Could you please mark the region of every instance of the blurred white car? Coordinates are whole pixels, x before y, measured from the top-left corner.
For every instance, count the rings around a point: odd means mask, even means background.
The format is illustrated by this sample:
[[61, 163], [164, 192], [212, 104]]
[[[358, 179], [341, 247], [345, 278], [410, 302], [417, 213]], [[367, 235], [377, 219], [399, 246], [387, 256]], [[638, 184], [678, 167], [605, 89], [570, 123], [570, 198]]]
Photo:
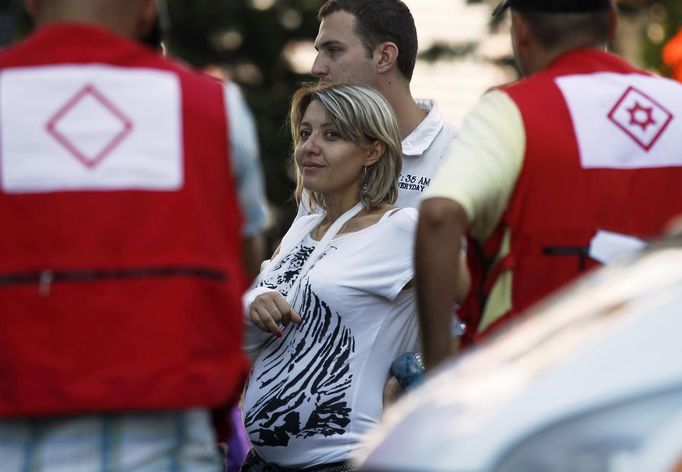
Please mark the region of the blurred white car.
[[517, 323], [483, 345], [439, 368], [427, 381], [386, 412], [382, 425], [370, 434], [356, 456], [357, 463], [366, 471], [529, 472], [682, 472], [682, 242], [678, 239], [643, 252], [639, 256], [596, 270], [532, 310]]

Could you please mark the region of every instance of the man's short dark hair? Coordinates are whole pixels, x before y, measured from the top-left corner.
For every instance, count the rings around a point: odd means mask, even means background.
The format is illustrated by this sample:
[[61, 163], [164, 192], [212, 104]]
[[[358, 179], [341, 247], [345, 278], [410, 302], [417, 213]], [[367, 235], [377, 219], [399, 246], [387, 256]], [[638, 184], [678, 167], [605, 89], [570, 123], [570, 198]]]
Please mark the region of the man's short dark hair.
[[526, 22], [534, 38], [547, 50], [566, 49], [604, 45], [608, 42], [611, 23], [611, 10], [598, 10], [584, 13], [558, 13], [518, 12]]
[[319, 10], [318, 17], [320, 21], [332, 13], [339, 11], [344, 11], [353, 15], [356, 20], [356, 32], [361, 39], [369, 58], [377, 45], [387, 41], [395, 43], [399, 52], [397, 63], [399, 70], [407, 80], [411, 80], [416, 60], [418, 45], [417, 35], [414, 20], [408, 7], [400, 0], [328, 0]]

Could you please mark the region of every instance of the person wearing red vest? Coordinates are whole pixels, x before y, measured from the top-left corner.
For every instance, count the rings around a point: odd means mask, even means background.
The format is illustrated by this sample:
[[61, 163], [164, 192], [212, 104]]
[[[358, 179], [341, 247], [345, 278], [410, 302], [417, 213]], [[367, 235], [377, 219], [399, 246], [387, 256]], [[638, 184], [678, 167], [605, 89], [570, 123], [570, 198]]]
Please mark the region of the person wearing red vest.
[[158, 12], [155, 0], [28, 0], [39, 28], [26, 40], [0, 53], [0, 289], [0, 456], [8, 470], [221, 470], [208, 414], [211, 408], [229, 405], [239, 394], [248, 365], [242, 353], [241, 294], [245, 278], [241, 264], [241, 217], [230, 161], [228, 110], [222, 84], [172, 63], [135, 40], [145, 35]]
[[503, 2], [498, 11], [511, 6], [513, 51], [526, 79], [486, 94], [466, 120], [457, 143], [422, 202], [416, 249], [418, 301], [427, 368], [447, 357], [448, 325], [459, 270], [449, 262], [460, 249], [460, 237], [468, 231], [478, 246], [468, 250], [484, 262], [473, 267], [475, 301], [481, 310], [461, 313], [467, 325], [466, 342], [476, 341], [513, 319], [522, 310], [561, 287], [624, 246], [637, 246], [662, 234], [667, 222], [682, 210], [682, 85], [638, 70], [604, 49], [615, 24], [615, 8], [610, 0], [513, 0]]

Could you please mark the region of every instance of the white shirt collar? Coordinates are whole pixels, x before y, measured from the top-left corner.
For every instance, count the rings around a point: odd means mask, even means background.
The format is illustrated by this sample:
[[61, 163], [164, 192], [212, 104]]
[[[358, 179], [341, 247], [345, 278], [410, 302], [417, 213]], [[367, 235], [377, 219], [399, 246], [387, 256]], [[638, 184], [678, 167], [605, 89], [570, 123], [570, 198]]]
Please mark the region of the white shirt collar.
[[402, 140], [402, 151], [405, 156], [420, 156], [431, 144], [443, 127], [445, 123], [434, 100], [428, 99], [416, 99], [415, 102], [420, 108], [427, 112], [427, 116], [409, 135]]

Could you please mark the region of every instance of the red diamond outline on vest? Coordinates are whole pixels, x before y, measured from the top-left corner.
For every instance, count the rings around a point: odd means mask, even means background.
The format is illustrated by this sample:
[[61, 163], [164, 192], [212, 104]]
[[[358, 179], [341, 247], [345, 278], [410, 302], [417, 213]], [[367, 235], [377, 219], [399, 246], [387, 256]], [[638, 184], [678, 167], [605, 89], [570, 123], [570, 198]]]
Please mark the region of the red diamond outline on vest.
[[[78, 160], [88, 168], [94, 168], [107, 156], [132, 132], [133, 126], [131, 120], [127, 117], [109, 100], [91, 84], [87, 84], [81, 89], [63, 106], [57, 111], [53, 117], [49, 119], [46, 125], [47, 131], [52, 136]], [[107, 144], [93, 156], [89, 156], [84, 152], [67, 136], [57, 129], [58, 122], [63, 119], [87, 96], [91, 96], [111, 114], [122, 123], [122, 129], [114, 134]]]
[[[624, 132], [641, 147], [648, 152], [656, 143], [660, 138], [674, 117], [672, 113], [658, 102], [642, 91], [632, 86], [629, 86], [608, 114], [608, 119]], [[621, 120], [616, 114], [624, 109], [627, 113], [630, 119], [627, 121]], [[653, 117], [655, 111], [658, 111], [666, 116], [664, 121], [656, 121]], [[641, 135], [647, 131], [650, 126], [656, 126], [654, 135], [647, 137]], [[641, 129], [641, 133], [637, 133], [637, 128]]]

